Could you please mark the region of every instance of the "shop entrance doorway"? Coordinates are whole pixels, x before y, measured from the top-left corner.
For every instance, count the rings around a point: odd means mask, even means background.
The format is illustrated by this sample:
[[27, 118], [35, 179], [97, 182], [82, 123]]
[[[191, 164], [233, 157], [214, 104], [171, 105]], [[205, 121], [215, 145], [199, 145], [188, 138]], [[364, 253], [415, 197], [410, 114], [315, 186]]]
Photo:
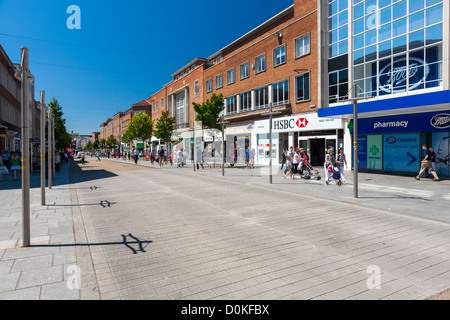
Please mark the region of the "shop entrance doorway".
[[310, 147], [309, 148], [309, 153], [311, 165], [316, 166], [323, 165], [325, 156], [325, 139], [310, 139], [309, 142]]

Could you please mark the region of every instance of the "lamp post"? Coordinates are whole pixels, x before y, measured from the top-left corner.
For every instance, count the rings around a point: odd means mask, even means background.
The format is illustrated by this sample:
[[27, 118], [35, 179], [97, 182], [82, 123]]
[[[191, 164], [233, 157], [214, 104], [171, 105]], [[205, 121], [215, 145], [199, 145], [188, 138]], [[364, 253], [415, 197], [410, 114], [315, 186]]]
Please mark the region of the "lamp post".
[[29, 71], [29, 52], [28, 48], [21, 47], [21, 62], [20, 69], [15, 70], [15, 77], [21, 81], [21, 148], [22, 158], [21, 162], [22, 176], [22, 234], [23, 238], [22, 245], [24, 247], [30, 247], [30, 159], [29, 138], [30, 132], [29, 113], [30, 113], [28, 97], [29, 83], [35, 81]]
[[39, 107], [41, 111], [40, 120], [41, 135], [40, 137], [41, 143], [40, 147], [41, 163], [40, 167], [41, 173], [41, 205], [44, 206], [45, 204], [45, 189], [46, 185], [45, 178], [46, 174], [45, 161], [46, 157], [45, 130], [46, 126], [45, 124], [47, 108], [45, 104], [45, 92], [41, 90], [41, 95]]
[[351, 90], [355, 90], [353, 92], [353, 98], [348, 99], [342, 101], [349, 101], [353, 103], [353, 162], [354, 166], [353, 175], [353, 185], [354, 183], [353, 192], [353, 198], [359, 198], [358, 189], [358, 170], [359, 172], [358, 163], [358, 101], [362, 100], [366, 100], [373, 99], [373, 97], [364, 97], [358, 98], [357, 93], [358, 87], [355, 83], [354, 86]]
[[52, 151], [51, 153], [52, 145], [52, 126], [51, 111], [52, 110], [48, 109], [47, 121], [48, 141], [47, 146], [47, 150], [48, 158], [47, 156], [48, 164], [48, 189], [52, 189], [52, 162]]
[[263, 116], [269, 115], [269, 183], [272, 184], [273, 177], [272, 170], [272, 157], [273, 159], [272, 152], [272, 125], [273, 115], [277, 115], [281, 113], [277, 111], [272, 111], [272, 104], [270, 101], [269, 106], [269, 112], [266, 112], [261, 115], [265, 115]]
[[224, 117], [225, 111], [222, 112], [221, 122], [218, 122], [218, 124], [222, 125], [222, 176], [225, 176], [225, 139], [224, 132], [225, 128], [225, 124], [228, 124], [229, 122], [224, 120]]

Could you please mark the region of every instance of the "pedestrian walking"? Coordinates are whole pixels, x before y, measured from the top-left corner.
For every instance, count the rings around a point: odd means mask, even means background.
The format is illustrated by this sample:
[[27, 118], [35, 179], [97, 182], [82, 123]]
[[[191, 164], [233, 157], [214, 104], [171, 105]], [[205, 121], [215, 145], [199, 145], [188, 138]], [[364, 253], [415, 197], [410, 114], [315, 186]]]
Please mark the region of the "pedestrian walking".
[[280, 170], [283, 170], [283, 166], [284, 167], [286, 163], [287, 151], [288, 151], [287, 148], [284, 148], [282, 154], [282, 159], [281, 166]]
[[177, 155], [177, 166], [178, 168], [182, 168], [183, 166], [183, 150], [182, 148], [178, 150]]
[[172, 153], [170, 153], [169, 156], [169, 161], [172, 168], [173, 165], [173, 160]]
[[164, 163], [164, 156], [165, 152], [163, 148], [164, 147], [160, 147], [160, 150], [158, 152], [158, 158], [160, 166], [160, 168], [163, 167]]
[[55, 169], [58, 173], [60, 171], [61, 161], [61, 157], [59, 153], [57, 153], [55, 157]]
[[341, 180], [344, 185], [346, 184], [346, 180], [344, 176], [344, 164], [346, 169], [348, 168], [348, 167], [345, 154], [344, 153], [343, 148], [339, 148], [339, 153], [336, 158], [336, 161], [338, 165], [340, 173]]
[[431, 172], [431, 173], [434, 177], [434, 181], [440, 181], [440, 180], [434, 169], [432, 165], [431, 157], [431, 153], [426, 144], [425, 143], [422, 147], [424, 155], [424, 157], [421, 163], [421, 168], [419, 174], [415, 178], [416, 180], [420, 180], [420, 179], [425, 172], [427, 170]]
[[250, 147], [248, 147], [248, 148], [245, 152], [245, 156], [246, 168], [249, 169], [250, 167], [250, 162], [249, 164], [250, 158]]
[[255, 149], [252, 149], [250, 153], [249, 164], [250, 165], [250, 169], [254, 169], [254, 166], [256, 153]]
[[334, 172], [334, 168], [336, 167], [336, 160], [333, 154], [333, 149], [329, 148], [331, 149], [328, 149], [328, 152], [325, 157], [325, 161], [324, 166], [325, 170], [326, 180], [327, 182], [332, 177]]
[[7, 151], [5, 151], [1, 156], [1, 157], [3, 161], [3, 165], [8, 168], [9, 167], [10, 157], [11, 156], [9, 152]]
[[202, 152], [200, 148], [201, 147], [197, 147], [196, 154], [196, 161], [197, 171], [199, 168], [199, 166], [201, 166], [203, 170], [204, 168], [202, 156]]
[[294, 155], [292, 160], [292, 164], [293, 166], [291, 175], [292, 179], [295, 179], [295, 174], [299, 173], [298, 172], [298, 167], [300, 163], [300, 152], [298, 148], [294, 148]]
[[286, 159], [286, 168], [285, 173], [283, 177], [286, 179], [286, 176], [289, 175], [291, 179], [293, 179], [292, 172], [293, 167], [292, 158], [289, 156], [287, 156]]
[[21, 172], [21, 159], [18, 153], [19, 152], [13, 152], [13, 154], [11, 156], [11, 169], [13, 172], [15, 182], [18, 177], [20, 178]]

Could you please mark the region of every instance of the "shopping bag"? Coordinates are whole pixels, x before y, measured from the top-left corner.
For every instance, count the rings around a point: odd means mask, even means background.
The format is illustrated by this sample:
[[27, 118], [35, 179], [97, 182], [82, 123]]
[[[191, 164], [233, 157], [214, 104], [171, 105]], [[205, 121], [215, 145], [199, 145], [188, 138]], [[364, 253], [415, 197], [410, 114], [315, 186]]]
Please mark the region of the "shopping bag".
[[0, 169], [0, 175], [5, 175], [9, 174], [9, 173], [8, 169], [4, 166], [1, 166]]

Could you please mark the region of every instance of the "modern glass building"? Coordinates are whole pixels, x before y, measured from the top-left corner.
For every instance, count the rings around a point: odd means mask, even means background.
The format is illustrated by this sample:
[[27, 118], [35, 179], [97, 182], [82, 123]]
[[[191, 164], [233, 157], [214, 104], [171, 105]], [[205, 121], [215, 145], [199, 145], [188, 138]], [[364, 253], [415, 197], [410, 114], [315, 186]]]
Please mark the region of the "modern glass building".
[[[450, 102], [450, 45], [449, 0], [320, 0], [321, 4], [321, 25], [323, 38], [320, 44], [323, 85], [323, 108], [319, 109], [319, 117], [332, 117], [344, 119], [348, 124], [353, 117], [353, 105], [347, 99], [356, 97], [372, 99], [359, 101], [359, 128], [358, 151], [359, 167], [371, 171], [391, 173], [417, 173], [420, 165], [422, 143], [434, 147], [439, 162], [438, 175], [449, 176]], [[347, 129], [344, 135], [344, 150], [349, 157], [352, 153], [352, 133]]]

